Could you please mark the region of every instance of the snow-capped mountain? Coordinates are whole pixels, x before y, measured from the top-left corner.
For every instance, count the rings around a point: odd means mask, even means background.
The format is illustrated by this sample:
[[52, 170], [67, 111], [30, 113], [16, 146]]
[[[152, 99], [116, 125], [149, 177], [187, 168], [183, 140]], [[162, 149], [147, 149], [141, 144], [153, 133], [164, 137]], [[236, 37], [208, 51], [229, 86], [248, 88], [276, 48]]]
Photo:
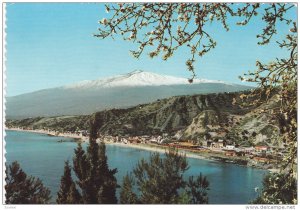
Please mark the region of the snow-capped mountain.
[[[172, 76], [156, 74], [156, 73], [141, 71], [142, 70], [138, 70], [131, 72], [124, 75], [119, 75], [102, 79], [94, 80], [90, 81], [86, 80], [81, 82], [65, 86], [63, 87], [67, 89], [86, 88], [101, 88], [122, 87], [128, 87], [147, 86], [151, 86], [174, 85], [185, 85], [190, 84], [187, 78], [181, 78]], [[192, 84], [209, 83], [220, 83], [229, 84], [224, 82], [215, 80], [198, 79], [194, 79]]]
[[204, 94], [208, 93], [231, 92], [245, 90], [251, 87], [217, 81], [201, 79], [196, 79], [190, 84], [187, 78], [180, 78], [171, 76], [155, 74], [150, 72], [135, 71], [130, 73], [107, 78], [89, 81], [84, 81], [77, 83], [60, 87], [42, 90], [12, 97], [7, 97], [6, 108], [6, 116], [11, 119], [44, 116], [75, 115], [90, 114], [97, 111], [101, 111], [105, 109], [120, 108], [126, 108], [140, 104], [149, 103], [159, 99], [180, 95]]

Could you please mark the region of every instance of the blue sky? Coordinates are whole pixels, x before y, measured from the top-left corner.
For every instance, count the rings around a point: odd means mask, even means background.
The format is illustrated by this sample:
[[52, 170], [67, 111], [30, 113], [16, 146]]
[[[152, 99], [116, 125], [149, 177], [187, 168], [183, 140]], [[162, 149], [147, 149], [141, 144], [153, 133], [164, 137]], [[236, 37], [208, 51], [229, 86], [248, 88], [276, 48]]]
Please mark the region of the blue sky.
[[[135, 59], [129, 54], [129, 50], [136, 49], [136, 45], [118, 38], [114, 41], [110, 39], [103, 40], [93, 37], [99, 26], [98, 21], [107, 16], [103, 4], [87, 3], [16, 3], [7, 5], [6, 54], [7, 58], [6, 67], [7, 85], [6, 92], [7, 96], [12, 96], [47, 88], [61, 86], [84, 80], [92, 80], [118, 74], [124, 74], [138, 69], [163, 74], [189, 78], [190, 74], [186, 69], [185, 62], [189, 55], [187, 49], [178, 50], [170, 60], [164, 61], [159, 57], [151, 59], [145, 54], [139, 59]], [[264, 25], [260, 20], [254, 19], [249, 25], [242, 27], [231, 24], [231, 30], [227, 32], [218, 25], [208, 26], [208, 30], [212, 33], [213, 38], [217, 41], [217, 47], [202, 58], [198, 58], [196, 64], [196, 73], [199, 78], [221, 80], [234, 83], [241, 83], [237, 76], [254, 69], [256, 60], [267, 62], [277, 57], [285, 56], [286, 52], [281, 50], [274, 44], [274, 40], [281, 40], [290, 29], [283, 24], [279, 24], [277, 28], [279, 33], [275, 36], [272, 43], [266, 46], [258, 46], [256, 36], [261, 30]], [[296, 8], [289, 14], [296, 19]]]

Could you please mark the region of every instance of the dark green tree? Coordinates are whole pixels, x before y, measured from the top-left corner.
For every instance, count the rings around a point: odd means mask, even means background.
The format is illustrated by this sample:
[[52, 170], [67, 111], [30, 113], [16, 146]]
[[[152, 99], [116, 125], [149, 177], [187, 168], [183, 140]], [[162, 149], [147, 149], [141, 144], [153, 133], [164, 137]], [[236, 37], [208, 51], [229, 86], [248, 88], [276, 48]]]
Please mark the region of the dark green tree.
[[86, 153], [82, 148], [82, 147], [79, 143], [78, 147], [75, 151], [75, 157], [73, 158], [74, 172], [78, 179], [77, 183], [81, 190], [82, 194], [82, 202], [90, 204], [112, 204], [117, 203], [116, 192], [116, 188], [118, 187], [117, 182], [115, 175], [117, 173], [117, 169], [110, 170], [108, 166], [106, 152], [105, 143], [98, 145], [95, 140], [91, 138]]
[[70, 190], [67, 196], [67, 201], [71, 204], [81, 204], [82, 202], [81, 196], [77, 189], [76, 190], [76, 186], [74, 182], [73, 182], [70, 188]]
[[102, 190], [98, 192], [99, 198], [102, 198], [98, 201], [103, 203], [110, 204], [117, 203], [116, 192], [116, 188], [118, 188], [117, 180], [115, 176], [116, 172], [117, 174], [117, 170], [116, 168], [112, 169], [109, 169], [106, 153], [106, 147], [104, 143], [99, 144], [98, 155], [98, 162], [97, 162], [99, 169], [98, 167], [97, 174], [99, 175], [100, 179], [99, 186], [103, 187], [101, 188]]
[[[210, 25], [220, 24], [228, 31], [232, 23], [242, 26], [254, 21], [262, 21], [262, 30], [256, 35], [258, 45], [266, 45], [275, 39], [276, 43], [288, 55], [279, 57], [268, 63], [264, 63], [258, 60], [256, 62], [257, 69], [250, 71], [239, 78], [244, 81], [257, 83], [257, 88], [240, 96], [242, 103], [239, 99], [232, 101], [246, 107], [253, 105], [258, 106], [276, 99], [280, 106], [275, 109], [271, 107], [263, 107], [257, 110], [257, 114], [267, 113], [273, 115], [279, 122], [281, 135], [277, 137], [272, 137], [272, 141], [285, 144], [287, 152], [283, 160], [282, 171], [287, 171], [290, 178], [286, 181], [290, 181], [297, 177], [296, 165], [297, 161], [297, 108], [298, 100], [297, 96], [298, 72], [298, 33], [296, 4], [290, 3], [241, 3], [237, 4], [227, 3], [172, 3], [164, 2], [162, 3], [129, 3], [107, 4], [106, 11], [110, 14], [108, 18], [103, 18], [100, 22], [99, 32], [94, 36], [104, 39], [110, 37], [120, 36], [125, 40], [137, 43], [137, 50], [131, 50], [132, 55], [137, 58], [148, 51], [149, 56], [153, 58], [161, 55], [163, 60], [167, 60], [175, 54], [178, 49], [183, 48], [190, 49], [190, 57], [186, 62], [187, 68], [192, 74], [191, 83], [195, 77], [195, 62], [198, 56], [202, 57], [216, 47], [217, 43], [213, 38], [214, 32], [209, 29]], [[290, 29], [285, 31], [286, 36], [276, 36], [280, 23], [286, 24]]]
[[12, 164], [6, 167], [6, 177], [5, 179], [6, 183], [5, 187], [6, 193], [6, 204], [44, 204], [49, 203], [51, 198], [50, 194], [50, 190], [43, 185], [40, 179], [30, 176], [28, 177], [26, 173], [21, 169], [18, 162], [13, 162]]
[[[164, 159], [160, 157], [159, 153], [155, 153], [151, 155], [149, 161], [142, 159], [133, 170], [134, 178], [132, 181], [129, 177], [125, 177], [121, 193], [122, 197], [121, 203], [130, 202], [133, 196], [135, 201], [133, 202], [145, 204], [165, 204], [188, 203], [207, 203], [208, 201], [206, 192], [208, 190], [208, 181], [201, 176], [195, 181], [191, 177], [189, 182], [184, 180], [183, 175], [188, 169], [188, 163], [185, 156], [180, 155], [177, 151], [171, 150], [167, 152], [166, 151]], [[135, 182], [139, 193], [137, 200], [132, 190]], [[125, 193], [131, 194], [130, 199], [126, 198]]]
[[189, 177], [189, 180], [187, 184], [188, 187], [187, 194], [190, 198], [191, 199], [191, 203], [195, 204], [199, 204], [208, 203], [208, 197], [207, 190], [209, 186], [209, 183], [205, 176], [202, 176], [202, 174], [199, 175], [195, 181], [193, 176]]
[[[287, 174], [279, 173], [281, 174], [275, 173], [274, 174], [270, 174], [265, 177], [263, 181], [263, 187], [260, 194], [252, 203], [257, 204], [297, 204], [297, 183], [296, 179], [292, 177]], [[290, 180], [287, 179], [292, 179]]]
[[80, 143], [78, 146], [74, 151], [75, 155], [73, 159], [73, 169], [75, 174], [78, 179], [76, 182], [81, 190], [81, 194], [83, 202], [87, 200], [87, 193], [86, 191], [87, 185], [88, 169], [90, 168], [90, 164], [85, 153]]
[[120, 198], [120, 203], [123, 204], [136, 204], [138, 203], [138, 199], [136, 194], [133, 192], [134, 180], [131, 174], [127, 174], [123, 179], [123, 184], [121, 189]]
[[[80, 203], [80, 198], [79, 194], [77, 190], [74, 182], [71, 175], [71, 168], [68, 161], [65, 162], [64, 172], [63, 176], [61, 178], [60, 190], [59, 191], [57, 194], [57, 197], [56, 202], [59, 204], [67, 204]], [[74, 199], [78, 199], [79, 200], [74, 200]]]

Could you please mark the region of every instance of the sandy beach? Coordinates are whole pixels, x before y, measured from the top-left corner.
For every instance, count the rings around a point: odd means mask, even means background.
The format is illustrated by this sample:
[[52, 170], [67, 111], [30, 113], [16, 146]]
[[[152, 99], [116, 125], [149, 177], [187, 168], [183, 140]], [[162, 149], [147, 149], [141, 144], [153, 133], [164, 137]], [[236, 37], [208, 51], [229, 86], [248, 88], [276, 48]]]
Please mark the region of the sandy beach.
[[[195, 152], [182, 149], [178, 149], [179, 154], [186, 155], [186, 157], [210, 161], [219, 162], [223, 162], [237, 164], [241, 165], [241, 161], [245, 160], [237, 157], [228, 157], [220, 154], [208, 152], [196, 151]], [[128, 147], [137, 149], [150, 151], [155, 152], [164, 153], [168, 150], [168, 146], [159, 145], [151, 144], [145, 144], [141, 143], [137, 144], [133, 143], [127, 143], [127, 144], [119, 142], [113, 142], [107, 141], [109, 142], [105, 142], [105, 144], [113, 145], [121, 147]], [[16, 128], [5, 128], [5, 130], [19, 131], [26, 132], [30, 132], [50, 135], [53, 136], [59, 136], [61, 137], [72, 138], [78, 142], [84, 143], [88, 143], [89, 139], [88, 137], [84, 137], [76, 134], [64, 133], [60, 133], [57, 135], [53, 131], [43, 130], [28, 130]], [[276, 169], [267, 169], [271, 172], [274, 172], [278, 170]], [[252, 165], [249, 167], [262, 168], [254, 165]], [[242, 164], [242, 165], [247, 166], [246, 164]]]
[[[122, 147], [127, 147], [144, 150], [155, 152], [164, 153], [168, 150], [168, 147], [160, 146], [156, 145], [142, 144], [133, 144], [115, 143], [108, 143], [106, 144], [110, 144]], [[202, 159], [210, 161], [215, 161], [208, 158], [203, 156], [201, 156], [200, 152], [198, 156], [198, 154], [192, 154], [187, 151], [184, 151], [180, 149], [178, 149], [179, 154], [184, 155], [186, 155], [186, 157], [191, 158]]]
[[[5, 128], [5, 130], [19, 131], [26, 132], [30, 132], [34, 133], [45, 134], [53, 136], [57, 136], [69, 138], [72, 138], [82, 143], [88, 143], [89, 139], [88, 137], [84, 137], [76, 134], [62, 133], [58, 133], [60, 134], [56, 135], [55, 132], [41, 129], [39, 130], [29, 130], [17, 128]], [[130, 143], [126, 144], [122, 143], [106, 142], [104, 143], [123, 147], [127, 147], [144, 150], [155, 152], [164, 153], [168, 150], [168, 147], [164, 146], [155, 145], [149, 144], [134, 144]], [[178, 148], [178, 152], [183, 155], [186, 155], [186, 157], [193, 158], [202, 159], [212, 161], [209, 157], [201, 156], [201, 153], [197, 154], [189, 153], [191, 152], [183, 150]]]

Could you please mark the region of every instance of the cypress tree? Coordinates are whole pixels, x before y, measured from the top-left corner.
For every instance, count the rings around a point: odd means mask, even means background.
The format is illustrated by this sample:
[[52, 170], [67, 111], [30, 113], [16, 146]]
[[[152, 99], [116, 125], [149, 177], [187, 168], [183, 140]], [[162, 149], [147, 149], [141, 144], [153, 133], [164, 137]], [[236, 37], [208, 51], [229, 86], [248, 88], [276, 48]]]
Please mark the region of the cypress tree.
[[95, 204], [99, 203], [108, 204], [112, 204], [117, 203], [116, 192], [116, 188], [118, 187], [117, 182], [115, 175], [117, 173], [117, 169], [110, 170], [108, 166], [106, 152], [105, 144], [101, 142], [100, 146], [96, 143], [95, 139], [90, 138], [89, 145], [87, 148], [87, 154], [82, 148], [80, 144], [75, 151], [75, 156], [73, 160], [74, 168], [75, 173], [78, 178], [78, 184], [82, 192], [82, 199], [83, 203]]
[[88, 185], [87, 178], [89, 176], [88, 171], [89, 173], [90, 164], [84, 151], [80, 143], [79, 143], [77, 147], [74, 152], [75, 154], [74, 158], [73, 159], [73, 168], [74, 172], [78, 179], [76, 182], [81, 190], [81, 195], [83, 204], [84, 202], [85, 204], [88, 199], [87, 198], [88, 192], [86, 192], [87, 186]]
[[[71, 176], [71, 168], [68, 161], [65, 162], [64, 173], [62, 177], [61, 176], [61, 181], [59, 193], [58, 191], [57, 196], [56, 202], [59, 204], [66, 204], [79, 203], [80, 201], [80, 197], [78, 196], [79, 194], [75, 186], [75, 184]], [[70, 194], [74, 194], [71, 196], [70, 198]]]
[[108, 204], [112, 204], [117, 203], [116, 190], [117, 187], [119, 187], [117, 183], [117, 178], [116, 180], [115, 174], [117, 173], [117, 169], [109, 169], [106, 153], [106, 147], [104, 143], [101, 143], [98, 150], [98, 161], [99, 159], [98, 166], [97, 175], [98, 175], [100, 179], [100, 183], [102, 184], [102, 189], [98, 194], [98, 202]]
[[[73, 167], [75, 174], [78, 178], [80, 180], [84, 180], [84, 179], [87, 175], [88, 169], [90, 164], [89, 163], [86, 155], [85, 152], [82, 147], [80, 143], [79, 143], [77, 147], [74, 151], [75, 155], [73, 159]], [[78, 184], [81, 185], [81, 183]]]
[[30, 176], [28, 177], [26, 173], [22, 170], [17, 162], [13, 162], [11, 165], [7, 166], [6, 175], [5, 181], [6, 181], [5, 189], [6, 191], [6, 204], [45, 204], [49, 202], [51, 198], [50, 194], [50, 190], [44, 186], [40, 179]]
[[67, 196], [67, 202], [70, 204], [80, 204], [82, 203], [81, 196], [76, 188], [76, 186], [74, 182], [73, 182], [70, 188], [70, 190]]

